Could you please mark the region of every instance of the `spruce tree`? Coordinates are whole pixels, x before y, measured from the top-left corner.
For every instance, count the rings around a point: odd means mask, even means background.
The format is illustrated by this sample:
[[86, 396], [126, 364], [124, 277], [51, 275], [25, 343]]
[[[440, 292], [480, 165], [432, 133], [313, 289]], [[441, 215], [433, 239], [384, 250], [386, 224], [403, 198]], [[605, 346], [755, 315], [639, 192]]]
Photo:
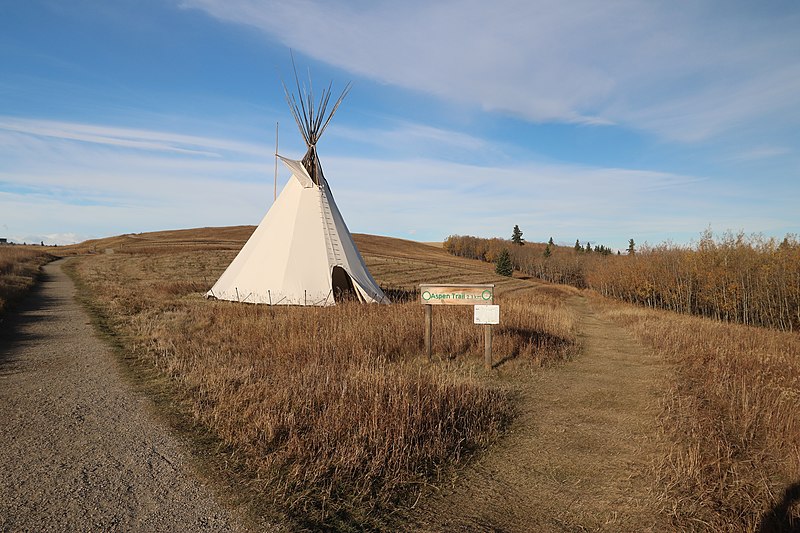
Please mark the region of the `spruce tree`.
[[515, 225], [513, 229], [512, 234], [511, 241], [515, 244], [521, 246], [525, 243], [522, 237], [523, 234], [518, 225]]
[[554, 246], [554, 242], [552, 237], [551, 236], [548, 242], [549, 247], [550, 246]]
[[513, 273], [513, 267], [508, 249], [503, 249], [498, 256], [495, 263], [495, 269], [497, 274], [504, 276], [511, 277]]
[[551, 251], [550, 244], [548, 244], [545, 249], [543, 255], [546, 258], [550, 257], [552, 252]]
[[575, 242], [574, 250], [577, 252], [582, 252], [583, 250], [583, 248], [581, 244], [580, 243], [579, 239], [576, 239], [576, 244]]
[[633, 238], [632, 237], [629, 241], [629, 245], [627, 249], [628, 256], [629, 255], [635, 255], [635, 243]]

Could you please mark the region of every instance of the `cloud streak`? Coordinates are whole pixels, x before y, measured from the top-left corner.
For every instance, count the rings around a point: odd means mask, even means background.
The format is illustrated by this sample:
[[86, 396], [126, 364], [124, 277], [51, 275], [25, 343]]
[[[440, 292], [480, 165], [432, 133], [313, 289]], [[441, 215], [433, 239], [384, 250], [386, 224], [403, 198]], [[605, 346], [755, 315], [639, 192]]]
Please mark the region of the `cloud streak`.
[[0, 130], [41, 138], [45, 137], [69, 141], [76, 141], [127, 149], [209, 157], [221, 157], [223, 151], [249, 155], [262, 156], [268, 151], [262, 146], [241, 142], [157, 131], [103, 126], [98, 125], [31, 119], [23, 119], [0, 116]]
[[569, 2], [500, 0], [490, 3], [477, 0], [374, 2], [349, 5], [311, 0], [261, 2], [256, 0], [182, 0], [182, 7], [199, 9], [223, 21], [255, 27], [288, 46], [339, 68], [374, 80], [538, 122], [558, 122], [592, 124], [620, 124], [650, 132], [667, 139], [698, 143], [771, 113], [780, 122], [797, 123], [800, 119], [800, 40], [796, 38], [800, 12], [772, 13], [764, 7], [701, 1], [676, 9], [672, 3], [626, 0], [599, 3], [591, 0]]
[[[0, 135], [0, 210], [19, 236], [53, 235], [53, 228], [68, 228], [78, 236], [98, 236], [94, 228], [103, 227], [103, 235], [164, 228], [257, 223], [271, 205], [272, 157], [255, 157], [252, 145], [156, 131], [145, 131], [85, 124], [21, 122], [3, 120], [0, 127], [7, 135]], [[429, 240], [442, 239], [450, 230], [485, 235], [503, 235], [509, 222], [547, 227], [554, 233], [571, 231], [590, 218], [594, 228], [618, 228], [632, 217], [673, 216], [676, 221], [688, 211], [673, 208], [678, 196], [709, 196], [704, 180], [693, 177], [635, 169], [603, 168], [561, 164], [530, 164], [506, 166], [453, 163], [425, 157], [410, 159], [349, 158], [323, 155], [322, 161], [340, 207], [353, 231], [394, 234], [415, 230], [418, 237]], [[463, 150], [490, 144], [482, 140], [413, 124], [404, 124], [387, 137], [402, 131], [412, 142], [427, 143], [433, 152], [456, 145]], [[174, 153], [173, 144], [204, 147], [199, 151]], [[135, 146], [114, 142], [118, 139], [136, 139]], [[713, 207], [703, 203], [695, 208], [710, 213]], [[281, 169], [279, 184], [289, 179], [285, 170]], [[223, 156], [210, 158], [203, 152], [212, 151]], [[21, 153], [22, 162], [16, 164], [12, 155]]]

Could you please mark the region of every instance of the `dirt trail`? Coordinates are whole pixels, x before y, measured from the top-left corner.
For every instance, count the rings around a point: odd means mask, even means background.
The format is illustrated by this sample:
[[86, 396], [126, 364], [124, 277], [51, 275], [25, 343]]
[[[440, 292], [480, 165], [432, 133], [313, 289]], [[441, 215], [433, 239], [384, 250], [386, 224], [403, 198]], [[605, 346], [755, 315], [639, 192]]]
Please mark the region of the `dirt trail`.
[[44, 278], [19, 313], [0, 324], [0, 531], [242, 531], [238, 518], [217, 502], [211, 490], [193, 476], [187, 464], [188, 457], [176, 440], [149, 412], [147, 402], [124, 382], [109, 347], [95, 336], [87, 314], [73, 299], [74, 285], [60, 269], [61, 261], [45, 266]]
[[416, 527], [423, 531], [668, 531], [668, 524], [661, 523], [649, 489], [648, 468], [657, 457], [659, 446], [657, 439], [658, 394], [665, 368], [632, 337], [620, 328], [600, 318], [585, 298], [575, 297], [569, 302], [581, 316], [582, 354], [575, 360], [541, 373], [522, 391], [522, 412], [508, 437], [469, 468], [453, 488], [423, 498], [415, 513]]

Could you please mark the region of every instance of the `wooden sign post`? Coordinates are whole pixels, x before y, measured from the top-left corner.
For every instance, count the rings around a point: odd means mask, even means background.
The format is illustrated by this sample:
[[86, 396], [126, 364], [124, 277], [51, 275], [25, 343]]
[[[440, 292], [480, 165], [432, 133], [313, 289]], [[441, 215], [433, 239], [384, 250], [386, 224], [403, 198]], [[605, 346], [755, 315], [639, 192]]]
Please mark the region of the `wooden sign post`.
[[432, 305], [428, 304], [425, 307], [425, 348], [428, 359], [432, 361]]
[[[485, 359], [487, 368], [491, 368], [491, 349], [492, 339], [491, 324], [499, 323], [499, 306], [493, 305], [494, 284], [474, 284], [444, 285], [420, 284], [420, 303], [425, 305], [425, 350], [428, 358], [432, 361], [432, 309], [434, 305], [473, 305], [475, 309], [475, 323], [486, 324], [484, 333], [485, 343]], [[478, 307], [484, 308], [489, 307], [496, 308], [487, 320], [497, 318], [497, 322], [478, 322]], [[481, 316], [487, 312], [483, 310]]]

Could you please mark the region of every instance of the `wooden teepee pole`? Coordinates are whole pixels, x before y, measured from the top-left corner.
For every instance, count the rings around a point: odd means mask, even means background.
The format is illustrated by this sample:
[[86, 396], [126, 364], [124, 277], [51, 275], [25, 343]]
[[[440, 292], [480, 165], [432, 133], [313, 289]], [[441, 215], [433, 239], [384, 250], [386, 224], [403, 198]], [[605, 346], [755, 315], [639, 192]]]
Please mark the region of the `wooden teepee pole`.
[[277, 184], [278, 162], [278, 129], [280, 123], [276, 122], [276, 146], [275, 153], [274, 176], [274, 202], [277, 197]]

